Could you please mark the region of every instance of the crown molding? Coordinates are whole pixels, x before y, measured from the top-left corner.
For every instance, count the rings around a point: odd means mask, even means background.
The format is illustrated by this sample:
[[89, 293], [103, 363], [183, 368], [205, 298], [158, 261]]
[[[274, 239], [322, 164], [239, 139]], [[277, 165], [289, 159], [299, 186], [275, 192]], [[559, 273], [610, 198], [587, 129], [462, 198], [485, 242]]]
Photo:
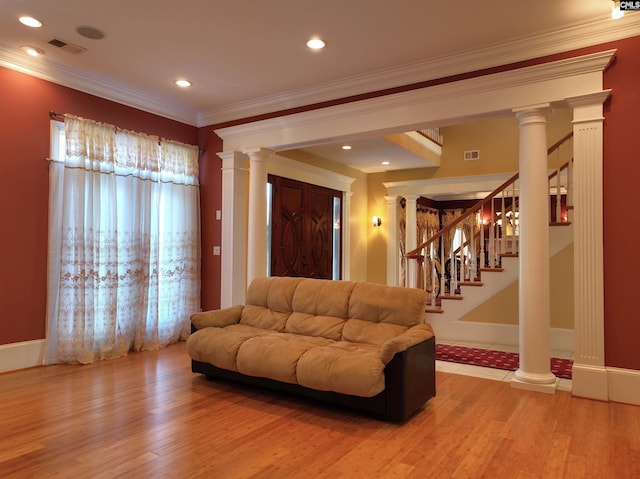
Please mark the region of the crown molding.
[[0, 44], [0, 65], [13, 70], [180, 122], [199, 127], [236, 120], [273, 112], [421, 82], [541, 57], [637, 36], [640, 29], [640, 15], [626, 15], [621, 19], [613, 21], [609, 18], [568, 26], [564, 29], [521, 38], [480, 49], [469, 50], [458, 54], [412, 63], [328, 82], [307, 88], [292, 90], [243, 102], [198, 111], [183, 104], [169, 103], [165, 99], [134, 88], [130, 85], [63, 66], [47, 60], [32, 61]]
[[628, 15], [614, 22], [609, 18], [596, 20], [592, 22], [569, 26], [560, 31], [547, 32], [493, 45], [485, 48], [469, 50], [458, 54], [417, 62], [317, 85], [313, 87], [288, 91], [273, 95], [235, 104], [201, 111], [198, 115], [198, 126], [217, 124], [281, 110], [309, 105], [370, 92], [393, 88], [523, 61], [601, 44], [636, 36], [640, 30], [640, 15]]
[[56, 63], [42, 59], [36, 61], [14, 52], [0, 44], [0, 66], [63, 86], [157, 115], [194, 126], [197, 126], [197, 111], [180, 104], [170, 104], [161, 98], [154, 97], [129, 85], [102, 77], [88, 74], [77, 69], [72, 69]]
[[[383, 134], [388, 133], [385, 112], [414, 109], [419, 105], [430, 105], [421, 111], [420, 121], [426, 123], [430, 122], [429, 115], [437, 115], [432, 119], [439, 122], [438, 126], [445, 126], [448, 117], [438, 116], [437, 107], [452, 98], [491, 96], [491, 104], [498, 114], [500, 109], [511, 112], [513, 105], [509, 106], [507, 92], [519, 86], [531, 84], [548, 85], [555, 80], [561, 82], [566, 78], [586, 78], [592, 81], [571, 82], [570, 90], [574, 95], [591, 93], [601, 87], [601, 75], [615, 55], [615, 50], [600, 52], [463, 80], [425, 88], [352, 102], [304, 112], [217, 129], [216, 134], [223, 139], [225, 150], [243, 150], [256, 147], [266, 147], [276, 150], [303, 147], [313, 145], [317, 138], [323, 134], [336, 139], [337, 132], [345, 138], [351, 138], [356, 135], [365, 119], [374, 122], [368, 125], [368, 131]], [[541, 87], [540, 92], [546, 102], [564, 102], [568, 90], [556, 88], [551, 90]], [[501, 92], [500, 100], [495, 98], [495, 92]], [[422, 129], [424, 125], [406, 125]], [[510, 101], [525, 101], [519, 97]], [[455, 114], [447, 109], [446, 114]]]

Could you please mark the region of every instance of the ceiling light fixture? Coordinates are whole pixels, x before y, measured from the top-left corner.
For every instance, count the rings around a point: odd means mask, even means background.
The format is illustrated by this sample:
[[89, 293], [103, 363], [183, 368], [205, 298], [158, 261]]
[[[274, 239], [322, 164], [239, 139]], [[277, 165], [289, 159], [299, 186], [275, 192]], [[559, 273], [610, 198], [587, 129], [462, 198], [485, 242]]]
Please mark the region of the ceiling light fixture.
[[611, 15], [613, 19], [618, 19], [623, 17], [625, 12], [624, 11], [620, 9], [620, 1], [618, 0], [613, 0], [612, 3], [613, 3], [612, 8], [612, 13]]
[[33, 57], [37, 57], [41, 55], [44, 55], [44, 51], [38, 48], [32, 46], [26, 45], [24, 45], [20, 47], [20, 48], [29, 55]]
[[316, 37], [313, 38], [306, 42], [307, 47], [313, 50], [319, 50], [323, 49], [326, 45], [326, 43], [322, 40]]
[[391, 163], [388, 161], [382, 161], [382, 163], [380, 164], [384, 165], [388, 165]]
[[182, 88], [186, 88], [192, 86], [192, 84], [190, 81], [182, 79], [179, 79], [174, 81], [174, 84]]
[[42, 27], [42, 22], [32, 17], [28, 16], [21, 16], [20, 18], [19, 16], [19, 21], [24, 25], [33, 28], [37, 28]]
[[349, 145], [343, 145], [342, 148], [344, 150], [350, 150], [353, 148]]

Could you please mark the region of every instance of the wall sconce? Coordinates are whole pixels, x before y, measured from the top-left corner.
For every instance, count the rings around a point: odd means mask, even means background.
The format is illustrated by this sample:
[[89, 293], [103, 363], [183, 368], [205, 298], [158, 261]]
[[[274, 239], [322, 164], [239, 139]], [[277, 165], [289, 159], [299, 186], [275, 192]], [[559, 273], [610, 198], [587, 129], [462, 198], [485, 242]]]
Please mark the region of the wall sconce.
[[377, 227], [381, 226], [382, 221], [380, 217], [374, 215], [372, 219], [373, 227]]

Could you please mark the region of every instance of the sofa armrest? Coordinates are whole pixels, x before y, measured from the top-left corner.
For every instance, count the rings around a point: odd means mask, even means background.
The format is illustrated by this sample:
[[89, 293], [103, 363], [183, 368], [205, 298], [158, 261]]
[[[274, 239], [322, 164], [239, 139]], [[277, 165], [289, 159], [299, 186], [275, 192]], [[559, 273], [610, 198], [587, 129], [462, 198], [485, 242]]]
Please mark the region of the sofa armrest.
[[407, 331], [400, 335], [387, 340], [382, 346], [381, 351], [381, 359], [384, 364], [388, 364], [396, 353], [404, 351], [417, 344], [433, 337], [434, 333], [430, 324], [419, 324], [408, 329]]
[[229, 325], [238, 323], [240, 319], [244, 305], [237, 305], [231, 307], [219, 310], [215, 310], [193, 313], [190, 317], [192, 326], [192, 330], [199, 330], [208, 327], [224, 327]]

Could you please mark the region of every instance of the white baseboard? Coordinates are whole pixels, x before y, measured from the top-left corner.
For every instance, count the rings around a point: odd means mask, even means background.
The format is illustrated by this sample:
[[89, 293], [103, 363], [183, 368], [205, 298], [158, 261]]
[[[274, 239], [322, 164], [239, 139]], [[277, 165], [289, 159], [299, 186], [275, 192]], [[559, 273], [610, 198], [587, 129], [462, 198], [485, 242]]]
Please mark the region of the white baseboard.
[[46, 340], [43, 339], [0, 345], [0, 373], [44, 365], [44, 360]]
[[610, 367], [594, 366], [574, 363], [573, 369], [572, 394], [576, 396], [605, 401], [611, 401], [636, 405], [640, 405], [640, 371]]
[[[493, 323], [484, 323], [465, 321], [450, 321], [443, 318], [442, 320], [434, 314], [429, 320], [434, 330], [436, 336], [436, 340], [441, 339], [451, 341], [460, 341], [491, 344], [498, 344], [517, 347], [519, 343], [519, 327], [516, 325], [505, 325]], [[551, 328], [550, 335], [550, 350], [563, 351], [573, 352], [574, 346], [574, 330]]]
[[640, 371], [609, 367], [607, 367], [608, 391], [609, 400], [617, 402], [640, 405]]

